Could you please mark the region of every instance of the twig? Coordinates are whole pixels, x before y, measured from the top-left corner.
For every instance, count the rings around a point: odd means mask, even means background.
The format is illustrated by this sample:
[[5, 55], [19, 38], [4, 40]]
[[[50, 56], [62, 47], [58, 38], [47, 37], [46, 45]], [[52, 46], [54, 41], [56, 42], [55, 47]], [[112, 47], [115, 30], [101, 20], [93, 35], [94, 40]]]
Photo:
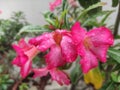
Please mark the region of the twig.
[[12, 89], [13, 90], [17, 90], [17, 89], [19, 85], [22, 81], [22, 77], [19, 81], [16, 81]]
[[45, 90], [45, 88], [47, 84], [47, 83], [51, 76], [50, 75], [49, 73], [47, 76], [45, 76], [41, 77], [39, 84], [37, 87], [38, 90]]
[[117, 35], [119, 30], [117, 29], [119, 29], [120, 17], [120, 0], [119, 0], [119, 4], [117, 17], [115, 22], [114, 31], [114, 36], [116, 36]]

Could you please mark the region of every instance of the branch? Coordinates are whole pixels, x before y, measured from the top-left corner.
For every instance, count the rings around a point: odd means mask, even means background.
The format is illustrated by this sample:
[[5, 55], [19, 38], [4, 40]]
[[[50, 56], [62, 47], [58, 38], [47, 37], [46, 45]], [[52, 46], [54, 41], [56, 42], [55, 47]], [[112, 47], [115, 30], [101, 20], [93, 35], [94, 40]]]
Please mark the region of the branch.
[[114, 35], [115, 37], [118, 33], [119, 26], [120, 20], [120, 0], [119, 2], [118, 13], [116, 19], [115, 25], [114, 28]]

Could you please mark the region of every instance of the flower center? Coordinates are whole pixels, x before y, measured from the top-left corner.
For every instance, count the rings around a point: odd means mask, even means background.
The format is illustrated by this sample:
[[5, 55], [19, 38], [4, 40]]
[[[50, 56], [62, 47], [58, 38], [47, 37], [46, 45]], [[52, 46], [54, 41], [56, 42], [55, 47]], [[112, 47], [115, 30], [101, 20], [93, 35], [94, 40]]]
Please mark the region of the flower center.
[[86, 37], [83, 42], [84, 45], [86, 49], [90, 49], [91, 45], [91, 42], [89, 37]]
[[56, 44], [60, 45], [60, 43], [62, 39], [62, 35], [60, 33], [54, 32], [53, 37], [56, 43]]

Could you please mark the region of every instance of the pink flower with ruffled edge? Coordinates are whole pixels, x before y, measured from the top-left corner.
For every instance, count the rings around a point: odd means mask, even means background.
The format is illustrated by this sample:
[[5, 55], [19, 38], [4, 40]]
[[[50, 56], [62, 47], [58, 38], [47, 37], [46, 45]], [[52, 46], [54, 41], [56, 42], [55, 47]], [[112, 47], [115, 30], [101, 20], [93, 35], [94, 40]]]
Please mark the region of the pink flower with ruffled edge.
[[53, 12], [55, 8], [59, 6], [62, 2], [62, 0], [54, 0], [56, 1], [52, 2], [49, 4], [51, 12], [52, 10]]
[[20, 72], [22, 77], [25, 78], [27, 76], [31, 69], [32, 65], [32, 60], [37, 54], [39, 52], [35, 46], [27, 44], [24, 40], [25, 39], [20, 39], [19, 43], [17, 44], [19, 45], [14, 44], [12, 45], [17, 54], [16, 58], [14, 58], [14, 61], [13, 59], [12, 64], [17, 65], [19, 68], [20, 66], [21, 71]]
[[102, 63], [106, 62], [107, 51], [110, 46], [113, 45], [113, 40], [114, 42], [113, 36], [111, 32], [108, 28], [104, 27], [95, 28], [91, 30], [88, 32], [81, 27], [79, 22], [77, 22], [72, 26], [71, 30], [72, 30], [73, 41], [74, 40], [77, 46], [78, 53], [81, 57], [80, 64], [82, 69], [84, 73], [87, 73], [89, 70], [98, 66], [98, 62], [97, 58], [98, 59], [102, 62], [104, 62]]
[[70, 84], [70, 81], [66, 73], [56, 68], [53, 68], [51, 69], [47, 67], [39, 69], [33, 69], [34, 75], [33, 77], [36, 78], [37, 77], [41, 77], [45, 76], [49, 73], [51, 76], [52, 80], [58, 81], [57, 82], [61, 85], [65, 85], [63, 84], [68, 85]]
[[72, 62], [75, 61], [75, 60], [77, 56], [76, 47], [74, 43], [73, 42], [72, 37], [70, 33], [71, 32], [69, 32], [65, 30], [56, 30], [56, 31], [49, 33], [45, 33], [37, 37], [30, 39], [29, 42], [30, 44], [34, 45], [42, 52], [49, 50], [48, 54], [46, 55], [45, 56], [46, 63], [49, 68], [52, 68], [62, 66], [68, 62]]

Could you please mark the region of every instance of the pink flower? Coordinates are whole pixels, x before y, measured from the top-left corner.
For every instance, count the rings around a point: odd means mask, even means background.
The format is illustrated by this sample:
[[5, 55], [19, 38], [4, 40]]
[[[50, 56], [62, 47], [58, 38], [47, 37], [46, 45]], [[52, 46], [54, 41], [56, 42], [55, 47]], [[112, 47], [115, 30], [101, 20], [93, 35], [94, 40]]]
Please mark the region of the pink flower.
[[71, 6], [76, 7], [77, 7], [77, 3], [76, 0], [68, 0], [68, 2]]
[[32, 64], [32, 60], [36, 55], [38, 52], [37, 48], [34, 46], [28, 44], [23, 40], [25, 39], [20, 39], [19, 43], [17, 44], [19, 45], [14, 44], [12, 45], [17, 54], [16, 58], [14, 58], [14, 61], [13, 59], [12, 64], [17, 65], [19, 68], [20, 66], [21, 71], [22, 72], [20, 72], [22, 77], [25, 78], [27, 76], [31, 69]]
[[46, 62], [50, 69], [51, 68], [58, 67], [63, 65], [67, 63], [65, 62], [73, 62], [76, 58], [77, 56], [76, 47], [73, 42], [72, 37], [70, 33], [71, 32], [69, 32], [65, 30], [57, 30], [51, 33], [45, 33], [37, 37], [33, 38], [29, 41], [29, 43], [36, 46], [39, 50], [43, 52], [49, 50], [48, 54], [46, 55], [45, 56]]
[[70, 81], [68, 77], [65, 72], [61, 71], [56, 68], [49, 69], [48, 67], [44, 67], [46, 68], [37, 69], [33, 69], [34, 75], [33, 77], [36, 78], [37, 77], [41, 77], [45, 76], [49, 73], [51, 76], [52, 80], [53, 80], [57, 81], [60, 85], [66, 84], [64, 85], [69, 85], [70, 83]]
[[55, 0], [55, 1], [50, 3], [50, 10], [53, 11], [54, 11], [54, 9], [62, 3], [62, 0]]
[[94, 28], [96, 29], [91, 30], [88, 32], [81, 27], [79, 22], [77, 22], [73, 25], [72, 30], [73, 40], [74, 40], [77, 46], [78, 53], [81, 57], [80, 63], [81, 65], [81, 67], [84, 73], [87, 73], [89, 70], [98, 66], [98, 62], [97, 58], [98, 59], [102, 62], [106, 62], [106, 56], [108, 48], [113, 44], [113, 36], [111, 32], [108, 28], [104, 27]]

